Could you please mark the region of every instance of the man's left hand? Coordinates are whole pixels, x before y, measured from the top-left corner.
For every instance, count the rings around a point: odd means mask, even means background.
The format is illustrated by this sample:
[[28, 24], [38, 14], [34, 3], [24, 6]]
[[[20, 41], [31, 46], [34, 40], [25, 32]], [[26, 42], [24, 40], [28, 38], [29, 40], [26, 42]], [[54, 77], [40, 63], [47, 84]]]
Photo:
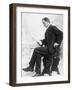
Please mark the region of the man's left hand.
[[54, 43], [54, 47], [59, 46], [59, 44], [58, 43]]

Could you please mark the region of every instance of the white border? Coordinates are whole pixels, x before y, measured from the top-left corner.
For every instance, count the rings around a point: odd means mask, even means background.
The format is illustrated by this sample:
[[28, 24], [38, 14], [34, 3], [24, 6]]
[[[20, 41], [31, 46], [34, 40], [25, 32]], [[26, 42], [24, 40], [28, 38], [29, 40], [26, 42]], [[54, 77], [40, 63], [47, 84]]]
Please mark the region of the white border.
[[[16, 83], [24, 83], [39, 82], [46, 82], [57, 81], [61, 81], [68, 80], [68, 11], [67, 10], [59, 9], [45, 9], [41, 8], [43, 9], [39, 8], [33, 8], [21, 7], [17, 7], [16, 10], [16, 17], [17, 17], [16, 21], [17, 19], [16, 23], [17, 21], [16, 29], [17, 27], [16, 32], [17, 32], [16, 35], [17, 33], [16, 37], [17, 35], [16, 39], [17, 37], [16, 42], [17, 43], [16, 50], [17, 50], [16, 53], [17, 51], [16, 56]], [[46, 13], [59, 14], [63, 14], [64, 15], [63, 19], [64, 23], [63, 34], [63, 64], [64, 62], [63, 67], [63, 72], [64, 74], [60, 76], [59, 74], [59, 76], [55, 76], [51, 77], [53, 76], [49, 77], [31, 77], [27, 78], [29, 77], [25, 78], [27, 77], [21, 78], [21, 12], [31, 12], [44, 13], [45, 14]]]

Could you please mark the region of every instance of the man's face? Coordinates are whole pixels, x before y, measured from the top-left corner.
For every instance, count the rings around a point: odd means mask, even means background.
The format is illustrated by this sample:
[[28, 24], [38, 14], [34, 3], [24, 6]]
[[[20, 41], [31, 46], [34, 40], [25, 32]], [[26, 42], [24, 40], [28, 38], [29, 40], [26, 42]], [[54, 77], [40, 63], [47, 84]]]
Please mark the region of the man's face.
[[49, 26], [49, 22], [48, 22], [44, 20], [42, 20], [43, 25], [47, 28]]

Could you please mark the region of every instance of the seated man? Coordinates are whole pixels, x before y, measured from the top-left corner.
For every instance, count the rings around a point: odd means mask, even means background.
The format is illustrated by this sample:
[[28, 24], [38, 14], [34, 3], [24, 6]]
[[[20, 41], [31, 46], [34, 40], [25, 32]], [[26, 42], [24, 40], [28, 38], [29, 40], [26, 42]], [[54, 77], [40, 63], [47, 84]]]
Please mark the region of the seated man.
[[40, 47], [35, 48], [31, 59], [29, 63], [29, 66], [27, 68], [23, 68], [24, 71], [34, 71], [34, 68], [36, 62], [35, 72], [36, 72], [35, 76], [40, 76], [41, 74], [41, 57], [44, 56], [48, 55], [50, 61], [52, 57], [55, 52], [54, 45], [55, 42], [61, 42], [63, 38], [63, 34], [57, 27], [50, 24], [50, 20], [46, 17], [42, 19], [42, 22], [45, 27], [46, 27], [45, 38], [44, 40], [41, 40], [42, 44], [40, 44]]

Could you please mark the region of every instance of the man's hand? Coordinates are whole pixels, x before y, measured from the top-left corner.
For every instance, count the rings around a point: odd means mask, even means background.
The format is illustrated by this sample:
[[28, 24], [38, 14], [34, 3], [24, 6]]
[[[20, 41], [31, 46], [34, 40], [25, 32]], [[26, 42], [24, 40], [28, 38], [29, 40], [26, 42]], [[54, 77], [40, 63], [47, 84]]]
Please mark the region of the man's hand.
[[54, 47], [58, 46], [59, 44], [58, 43], [54, 43]]

